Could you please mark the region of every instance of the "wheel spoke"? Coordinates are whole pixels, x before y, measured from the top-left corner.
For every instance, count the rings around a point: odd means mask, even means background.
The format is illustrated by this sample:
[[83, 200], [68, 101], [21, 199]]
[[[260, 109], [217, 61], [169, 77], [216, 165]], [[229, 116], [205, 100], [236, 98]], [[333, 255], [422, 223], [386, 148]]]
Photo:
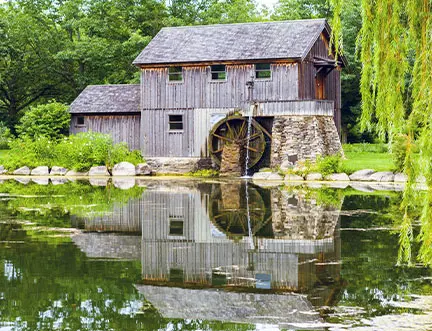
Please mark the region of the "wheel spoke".
[[258, 149], [256, 149], [250, 146], [246, 146], [247, 149], [254, 152], [258, 153]]
[[230, 138], [216, 134], [217, 133], [213, 133], [214, 136], [218, 138], [229, 142], [233, 142], [234, 140]]

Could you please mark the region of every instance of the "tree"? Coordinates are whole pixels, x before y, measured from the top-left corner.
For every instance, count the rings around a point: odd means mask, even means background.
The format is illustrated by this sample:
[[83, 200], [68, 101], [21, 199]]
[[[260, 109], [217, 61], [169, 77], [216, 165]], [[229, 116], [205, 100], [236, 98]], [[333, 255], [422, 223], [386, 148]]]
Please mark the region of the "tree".
[[[344, 45], [344, 54], [348, 61], [348, 66], [342, 70], [341, 76], [342, 110], [342, 128], [348, 142], [367, 141], [373, 140], [373, 136], [370, 132], [362, 133], [360, 130], [360, 96], [359, 92], [361, 65], [356, 55], [356, 39], [361, 27], [360, 0], [344, 0], [344, 7], [341, 16], [341, 32], [343, 35]], [[274, 20], [287, 20], [302, 19], [325, 18], [330, 21], [333, 28], [333, 9], [330, 3], [326, 0], [280, 0], [276, 6], [274, 13], [271, 17]]]
[[[401, 224], [400, 239], [401, 248], [400, 253], [400, 261], [411, 262], [410, 244], [413, 240], [412, 217], [411, 219], [412, 203], [418, 195], [414, 187], [414, 181], [418, 176], [423, 175], [429, 188], [427, 194], [423, 195], [423, 208], [421, 219], [421, 231], [418, 238], [421, 243], [419, 258], [426, 264], [432, 265], [432, 194], [432, 104], [432, 77], [430, 69], [432, 64], [432, 29], [431, 0], [386, 0], [382, 1], [362, 0], [361, 6], [362, 26], [359, 36], [360, 54], [362, 69], [360, 88], [362, 99], [362, 128], [375, 129], [383, 139], [388, 138], [391, 142], [402, 133], [406, 136], [404, 168], [409, 180], [404, 193], [404, 199], [401, 206], [404, 216]], [[337, 21], [340, 17], [344, 0], [332, 0]], [[340, 41], [342, 32], [340, 28], [334, 30], [333, 41]], [[415, 150], [414, 145], [418, 145], [420, 152], [418, 156], [414, 156]]]
[[0, 120], [5, 121], [11, 128], [17, 121], [19, 112], [33, 103], [45, 98], [51, 97], [58, 92], [62, 83], [60, 79], [53, 74], [53, 67], [55, 62], [54, 55], [60, 47], [55, 36], [55, 27], [43, 19], [36, 19], [11, 4], [0, 7]]

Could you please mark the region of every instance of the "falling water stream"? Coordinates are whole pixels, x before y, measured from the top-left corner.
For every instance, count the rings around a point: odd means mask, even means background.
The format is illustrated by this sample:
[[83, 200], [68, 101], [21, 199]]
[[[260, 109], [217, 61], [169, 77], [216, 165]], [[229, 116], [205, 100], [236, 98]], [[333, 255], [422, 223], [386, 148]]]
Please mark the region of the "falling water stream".
[[252, 122], [252, 110], [250, 110], [248, 117], [248, 121], [246, 141], [246, 153], [245, 166], [244, 177], [248, 178], [248, 166], [250, 159], [250, 151], [249, 153], [250, 141], [251, 132]]

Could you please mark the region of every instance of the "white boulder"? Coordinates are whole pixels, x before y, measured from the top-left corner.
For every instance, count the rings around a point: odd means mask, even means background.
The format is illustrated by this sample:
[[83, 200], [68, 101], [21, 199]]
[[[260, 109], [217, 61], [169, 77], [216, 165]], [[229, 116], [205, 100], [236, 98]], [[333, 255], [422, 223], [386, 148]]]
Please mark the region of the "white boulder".
[[53, 166], [50, 172], [50, 176], [65, 176], [68, 171], [69, 170], [63, 167]]
[[349, 176], [345, 173], [335, 173], [333, 174], [332, 174], [325, 176], [325, 180], [330, 181], [350, 181], [350, 180]]
[[110, 176], [110, 174], [106, 166], [93, 166], [95, 167], [91, 167], [89, 171], [89, 176]]
[[375, 173], [375, 170], [371, 169], [363, 169], [355, 172], [349, 176], [350, 180], [355, 181], [368, 181], [370, 176]]
[[114, 176], [135, 176], [136, 174], [136, 170], [134, 165], [128, 162], [122, 162], [118, 164], [117, 164], [113, 167], [112, 174]]
[[48, 176], [49, 174], [49, 168], [46, 166], [39, 166], [31, 170], [31, 175], [34, 176]]
[[25, 167], [22, 167], [18, 169], [17, 169], [12, 173], [15, 175], [30, 175], [31, 171], [30, 170], [27, 166], [23, 166]]

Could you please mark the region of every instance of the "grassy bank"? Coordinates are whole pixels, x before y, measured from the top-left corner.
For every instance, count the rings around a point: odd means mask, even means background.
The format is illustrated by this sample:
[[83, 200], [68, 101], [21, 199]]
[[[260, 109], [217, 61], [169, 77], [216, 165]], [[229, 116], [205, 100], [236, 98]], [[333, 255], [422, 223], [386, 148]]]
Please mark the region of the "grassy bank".
[[377, 171], [395, 171], [395, 165], [392, 156], [388, 150], [387, 145], [383, 144], [364, 144], [360, 143], [358, 144], [345, 144], [343, 147], [346, 159], [342, 161], [342, 166], [345, 172], [350, 173], [363, 169], [373, 169]]
[[2, 159], [5, 155], [6, 157], [6, 155], [8, 151], [6, 150], [0, 150], [0, 159]]

